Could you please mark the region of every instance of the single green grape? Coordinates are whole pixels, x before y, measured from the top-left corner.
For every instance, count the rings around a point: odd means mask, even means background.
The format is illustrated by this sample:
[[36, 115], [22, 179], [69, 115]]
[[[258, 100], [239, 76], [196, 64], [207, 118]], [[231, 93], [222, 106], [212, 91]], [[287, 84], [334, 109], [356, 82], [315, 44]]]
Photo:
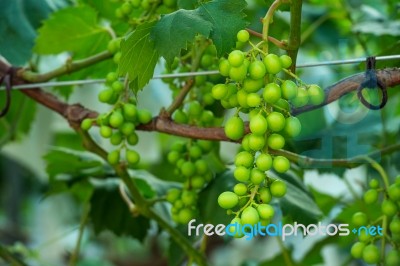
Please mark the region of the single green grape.
[[281, 97], [281, 89], [278, 84], [274, 83], [268, 83], [265, 87], [263, 91], [263, 97], [265, 101], [266, 102], [272, 104], [278, 101]]
[[260, 135], [264, 135], [268, 128], [268, 123], [265, 117], [261, 114], [258, 114], [250, 118], [249, 126], [252, 133]]
[[372, 204], [376, 202], [377, 202], [379, 193], [378, 192], [376, 189], [370, 189], [366, 191], [363, 196], [364, 202], [367, 204]]
[[181, 195], [181, 199], [185, 206], [191, 206], [195, 204], [197, 200], [197, 195], [195, 191], [184, 190]]
[[243, 166], [237, 166], [234, 171], [234, 175], [235, 179], [241, 182], [245, 182], [249, 180], [251, 171], [247, 168]]
[[285, 140], [282, 135], [275, 133], [273, 133], [268, 137], [267, 142], [268, 146], [272, 149], [278, 150], [283, 148], [285, 144]]
[[93, 121], [93, 120], [89, 118], [85, 118], [81, 123], [81, 129], [85, 131], [87, 131], [92, 127]]
[[261, 135], [256, 135], [258, 134], [251, 133], [249, 137], [248, 143], [251, 150], [256, 151], [258, 151], [263, 149], [265, 145], [265, 137]]
[[226, 123], [224, 129], [224, 131], [227, 137], [233, 140], [238, 140], [243, 137], [244, 133], [244, 125], [243, 121], [240, 117], [236, 116], [232, 116]]
[[271, 155], [265, 153], [261, 153], [257, 158], [256, 160], [256, 164], [257, 168], [263, 171], [269, 171], [272, 166], [272, 160], [273, 162]]
[[264, 78], [264, 77], [266, 73], [266, 68], [263, 62], [257, 60], [252, 62], [251, 62], [248, 69], [249, 75], [252, 79], [256, 79], [255, 80]]
[[219, 71], [222, 76], [227, 77], [229, 76], [231, 66], [230, 65], [228, 60], [226, 59], [222, 59], [219, 63]]
[[354, 226], [358, 227], [367, 225], [368, 224], [368, 220], [367, 215], [363, 212], [358, 212], [354, 214], [353, 214], [352, 218], [352, 222]]
[[263, 62], [266, 68], [267, 73], [274, 74], [275, 74], [279, 73], [282, 69], [282, 67], [281, 62], [278, 56], [274, 54], [268, 54], [268, 55], [264, 57]]
[[266, 177], [264, 172], [256, 168], [251, 169], [250, 178], [251, 182], [255, 185], [258, 185], [262, 183], [265, 179], [265, 177]]
[[145, 124], [149, 123], [152, 119], [152, 117], [151, 113], [147, 110], [143, 109], [139, 109], [137, 115], [138, 115], [138, 119], [141, 124]]
[[292, 60], [290, 56], [286, 55], [282, 55], [279, 57], [282, 67], [283, 68], [288, 69], [292, 64]]
[[275, 197], [282, 197], [286, 194], [287, 188], [286, 183], [280, 180], [275, 180], [270, 186], [270, 191], [272, 196]]
[[246, 30], [240, 30], [237, 34], [237, 39], [239, 42], [246, 43], [248, 40], [249, 42], [250, 35], [248, 31]]
[[227, 85], [223, 84], [216, 84], [212, 89], [212, 95], [215, 99], [220, 100], [221, 100], [226, 97], [228, 93], [228, 89]]
[[113, 98], [114, 92], [111, 88], [107, 88], [109, 89], [106, 89], [100, 92], [98, 96], [98, 99], [100, 102], [107, 103]]
[[259, 204], [257, 208], [258, 213], [261, 219], [271, 219], [274, 215], [274, 210], [272, 206], [268, 204]]
[[238, 166], [243, 166], [249, 168], [253, 166], [254, 158], [253, 154], [249, 153], [251, 152], [244, 151], [242, 151], [238, 153], [235, 158], [235, 165]]
[[114, 111], [111, 115], [109, 119], [109, 123], [112, 127], [117, 128], [121, 126], [124, 122], [124, 118], [120, 111]]
[[107, 158], [108, 162], [112, 165], [114, 165], [118, 163], [119, 163], [120, 155], [120, 150], [115, 150], [108, 153]]
[[251, 207], [246, 207], [243, 211], [240, 218], [241, 218], [241, 220], [242, 224], [246, 224], [253, 225], [258, 223], [260, 219], [259, 215], [256, 209], [255, 208], [250, 206]]
[[286, 157], [282, 156], [276, 156], [273, 160], [273, 168], [279, 173], [285, 173], [290, 167], [290, 163], [288, 159]]
[[166, 195], [166, 200], [171, 203], [173, 203], [179, 199], [180, 197], [181, 191], [179, 189], [175, 188], [170, 188], [172, 189], [169, 189]]
[[274, 132], [278, 132], [282, 130], [285, 126], [286, 121], [284, 116], [282, 113], [276, 112], [271, 112], [267, 117], [268, 126], [270, 130]]
[[373, 244], [370, 244], [363, 248], [362, 257], [365, 262], [369, 264], [374, 264], [379, 262], [380, 258], [380, 253], [378, 247]]
[[243, 196], [247, 194], [247, 187], [246, 185], [242, 183], [239, 183], [235, 185], [233, 189], [234, 193], [239, 196]]
[[189, 177], [194, 175], [196, 171], [196, 167], [195, 167], [194, 163], [190, 162], [191, 161], [187, 161], [183, 163], [181, 167], [181, 171], [184, 176]]
[[301, 125], [300, 120], [296, 117], [287, 117], [285, 123], [284, 132], [290, 137], [295, 137], [299, 135], [301, 131]]
[[134, 165], [138, 164], [140, 160], [140, 155], [134, 150], [126, 150], [126, 160], [129, 164]]
[[112, 128], [111, 128], [107, 126], [101, 126], [100, 129], [100, 135], [104, 138], [110, 138], [112, 134]]
[[309, 101], [309, 96], [307, 91], [306, 88], [301, 86], [302, 87], [298, 87], [297, 94], [297, 96], [296, 97], [292, 99], [292, 104], [297, 108], [305, 106]]
[[134, 132], [128, 136], [127, 139], [128, 144], [133, 146], [137, 144], [138, 142], [138, 137], [136, 133]]
[[381, 209], [382, 213], [386, 215], [391, 217], [397, 213], [398, 209], [397, 204], [392, 201], [388, 199], [386, 199], [382, 202]]
[[271, 193], [269, 189], [265, 187], [263, 187], [258, 190], [260, 200], [264, 203], [269, 203], [271, 201], [272, 197]]
[[282, 83], [281, 87], [282, 91], [282, 97], [285, 99], [290, 100], [295, 99], [298, 93], [298, 88], [296, 84], [292, 81], [290, 80], [286, 80]]
[[218, 203], [222, 208], [226, 209], [230, 209], [234, 207], [238, 204], [239, 200], [238, 196], [236, 194], [232, 192], [227, 191], [222, 193], [221, 193], [218, 198]]
[[132, 123], [130, 122], [126, 122], [121, 125], [119, 129], [121, 132], [122, 133], [126, 136], [128, 136], [134, 133], [135, 127], [136, 126]]
[[261, 103], [261, 99], [260, 95], [259, 95], [256, 93], [249, 93], [247, 96], [247, 105], [250, 107], [256, 107], [260, 105]]
[[363, 251], [365, 247], [365, 243], [361, 242], [357, 242], [351, 247], [351, 251], [350, 252], [353, 257], [358, 259], [362, 257]]
[[243, 80], [243, 90], [244, 90], [248, 93], [258, 92], [263, 86], [264, 84], [264, 79], [253, 79], [249, 77]]
[[322, 88], [315, 84], [313, 84], [309, 86], [308, 89], [309, 102], [314, 105], [319, 105], [323, 103], [325, 99], [325, 95], [323, 90], [322, 89]]
[[231, 52], [228, 57], [229, 64], [234, 67], [238, 67], [242, 65], [244, 61], [245, 58], [243, 52], [239, 50], [235, 50]]
[[123, 136], [120, 132], [116, 131], [118, 132], [113, 133], [110, 138], [110, 143], [113, 145], [117, 146], [121, 144], [123, 140]]

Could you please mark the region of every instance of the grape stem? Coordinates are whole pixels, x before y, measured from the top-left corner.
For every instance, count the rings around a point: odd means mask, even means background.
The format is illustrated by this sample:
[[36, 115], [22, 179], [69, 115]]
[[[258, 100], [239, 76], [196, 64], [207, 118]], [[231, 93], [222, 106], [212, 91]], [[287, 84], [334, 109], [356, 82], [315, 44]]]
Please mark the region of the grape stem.
[[[268, 37], [267, 36], [268, 40], [269, 41], [279, 48], [285, 50], [287, 49], [287, 43], [283, 41], [279, 41], [279, 40], [273, 37], [269, 36]], [[252, 35], [262, 39], [262, 34], [258, 32], [248, 28], [245, 29]], [[260, 42], [263, 43], [263, 42], [264, 41]], [[258, 46], [257, 44], [256, 46]]]

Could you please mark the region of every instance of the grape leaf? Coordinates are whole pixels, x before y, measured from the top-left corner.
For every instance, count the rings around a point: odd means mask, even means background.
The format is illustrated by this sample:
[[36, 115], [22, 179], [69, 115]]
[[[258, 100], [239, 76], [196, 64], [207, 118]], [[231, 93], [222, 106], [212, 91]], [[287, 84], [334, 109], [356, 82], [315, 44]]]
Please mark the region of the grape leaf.
[[164, 57], [169, 65], [171, 65], [175, 56], [179, 54], [182, 49], [187, 49], [187, 43], [192, 41], [197, 34], [201, 34], [205, 36], [209, 36], [212, 26], [210, 22], [203, 19], [199, 14], [198, 10], [179, 10], [170, 14], [162, 16], [161, 20], [156, 24], [152, 32], [152, 37], [155, 41], [156, 47], [160, 55]]
[[121, 44], [121, 53], [122, 51], [121, 61], [119, 65], [119, 70], [121, 75], [128, 73], [131, 83], [136, 91], [143, 88], [149, 81], [152, 77], [159, 57], [159, 53], [155, 48], [155, 43], [150, 37], [150, 33], [154, 27], [155, 22], [143, 24], [137, 27], [137, 29], [126, 37]]
[[193, 9], [197, 6], [198, 2], [197, 0], [178, 0], [177, 4], [179, 9]]
[[45, 21], [42, 27], [38, 30], [39, 34], [36, 40], [34, 51], [40, 54], [55, 54], [66, 51], [75, 52], [80, 52], [85, 51], [90, 54], [97, 50], [99, 46], [103, 45], [105, 40], [109, 40], [110, 36], [105, 28], [99, 25], [96, 11], [88, 6], [80, 6], [76, 7], [71, 7], [63, 9], [53, 14], [49, 19]]
[[219, 1], [213, 1], [200, 5], [199, 10], [200, 13], [203, 18], [211, 22], [213, 26], [210, 37], [216, 47], [218, 56], [220, 56], [229, 51], [231, 48], [235, 46], [236, 40], [236, 35], [239, 30], [244, 29], [247, 23], [244, 19], [245, 15], [243, 11], [247, 4], [245, 0], [221, 0]]

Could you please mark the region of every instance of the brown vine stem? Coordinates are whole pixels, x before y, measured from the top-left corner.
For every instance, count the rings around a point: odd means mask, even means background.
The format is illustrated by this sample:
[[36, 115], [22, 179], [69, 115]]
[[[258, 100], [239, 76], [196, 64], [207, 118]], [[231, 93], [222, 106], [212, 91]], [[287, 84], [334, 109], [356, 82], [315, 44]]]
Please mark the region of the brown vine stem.
[[[284, 50], [288, 49], [287, 48], [287, 43], [286, 43], [275, 38], [270, 36], [268, 36], [268, 41], [269, 41], [278, 47]], [[252, 35], [262, 39], [262, 34], [258, 32], [248, 28], [245, 29]]]
[[264, 41], [264, 53], [265, 51], [268, 55], [268, 43], [269, 39], [268, 36], [269, 30], [269, 26], [272, 22], [273, 18], [273, 16], [276, 10], [281, 4], [289, 2], [286, 0], [275, 0], [269, 8], [265, 16], [262, 20], [263, 25], [262, 34], [262, 38]]

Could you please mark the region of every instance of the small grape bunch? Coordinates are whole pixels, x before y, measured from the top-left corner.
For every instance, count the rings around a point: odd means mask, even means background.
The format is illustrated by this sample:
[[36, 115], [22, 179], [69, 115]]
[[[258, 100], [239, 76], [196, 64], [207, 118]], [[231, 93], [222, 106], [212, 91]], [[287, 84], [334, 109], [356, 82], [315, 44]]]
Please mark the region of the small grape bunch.
[[154, 8], [164, 6], [166, 11], [172, 12], [172, 11], [176, 10], [177, 6], [177, 0], [115, 0], [121, 4], [115, 11], [115, 15], [117, 18], [127, 22], [131, 24], [135, 24], [138, 22], [134, 18], [141, 13], [139, 11], [150, 11]]
[[181, 191], [175, 188], [168, 191], [166, 198], [173, 206], [171, 210], [173, 220], [178, 223], [185, 224], [196, 216], [197, 193], [209, 182], [210, 182], [213, 176], [204, 157], [213, 150], [213, 144], [211, 141], [201, 140], [190, 140], [186, 142], [175, 142], [172, 146], [170, 151], [167, 156], [168, 161], [175, 166], [175, 175], [180, 176], [185, 180], [183, 184], [183, 190]]
[[[299, 119], [290, 115], [290, 105], [301, 107], [307, 104], [321, 104], [324, 99], [324, 93], [318, 85], [306, 85], [296, 76], [288, 70], [292, 63], [291, 58], [285, 55], [265, 54], [255, 47], [247, 53], [237, 50], [232, 51], [227, 58], [221, 58], [219, 65], [219, 73], [227, 78], [225, 83], [216, 84], [212, 89], [212, 95], [216, 100], [220, 100], [223, 107], [227, 109], [236, 108], [235, 115], [227, 120], [224, 127], [225, 134], [230, 139], [241, 142], [242, 150], [235, 156], [235, 168], [233, 174], [238, 183], [234, 188], [233, 192], [228, 191], [221, 194], [218, 201], [219, 205], [235, 215], [234, 221], [244, 224], [254, 224], [260, 221], [264, 223], [271, 219], [272, 207], [268, 204], [272, 197], [282, 197], [286, 192], [286, 185], [282, 180], [271, 178], [268, 171], [274, 169], [278, 174], [287, 172], [290, 167], [290, 161], [285, 157], [269, 151], [282, 149], [285, 145], [287, 139], [296, 137], [300, 134], [301, 126]], [[238, 44], [250, 41], [248, 31], [242, 30], [237, 33]], [[239, 113], [248, 113], [250, 133], [246, 134], [245, 124]], [[284, 80], [277, 75], [281, 72], [285, 72], [295, 77], [298, 84], [291, 80]], [[231, 211], [235, 207], [239, 207], [238, 211]]]
[[[376, 179], [372, 179], [369, 183], [369, 189], [363, 194], [363, 201], [369, 206], [379, 203], [381, 208], [381, 217], [369, 217], [365, 212], [357, 212], [352, 217], [352, 224], [356, 227], [366, 226], [368, 229], [372, 226], [380, 226], [382, 235], [378, 234], [368, 234], [365, 230], [361, 231], [358, 237], [358, 241], [351, 246], [351, 255], [355, 258], [364, 260], [367, 264], [378, 264], [384, 261], [384, 265], [393, 266], [400, 265], [400, 215], [399, 211], [400, 197], [400, 175], [394, 183], [387, 187], [380, 187], [380, 182]], [[385, 250], [381, 249], [384, 244]]]

